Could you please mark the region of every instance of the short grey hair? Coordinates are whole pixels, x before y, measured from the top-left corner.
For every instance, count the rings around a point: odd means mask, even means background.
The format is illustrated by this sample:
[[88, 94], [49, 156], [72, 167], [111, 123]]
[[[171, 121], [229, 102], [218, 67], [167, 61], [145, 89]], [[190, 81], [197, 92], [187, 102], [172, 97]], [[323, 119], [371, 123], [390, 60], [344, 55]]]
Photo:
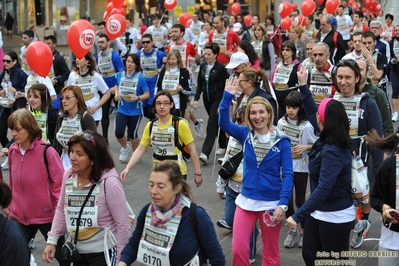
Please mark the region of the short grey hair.
[[381, 21], [376, 20], [373, 20], [372, 22], [371, 20], [370, 27], [373, 25], [379, 25], [381, 28], [382, 26], [380, 22]]
[[325, 43], [320, 41], [318, 42], [313, 46], [324, 46], [326, 50], [326, 53], [329, 54], [330, 54], [330, 50], [328, 45]]

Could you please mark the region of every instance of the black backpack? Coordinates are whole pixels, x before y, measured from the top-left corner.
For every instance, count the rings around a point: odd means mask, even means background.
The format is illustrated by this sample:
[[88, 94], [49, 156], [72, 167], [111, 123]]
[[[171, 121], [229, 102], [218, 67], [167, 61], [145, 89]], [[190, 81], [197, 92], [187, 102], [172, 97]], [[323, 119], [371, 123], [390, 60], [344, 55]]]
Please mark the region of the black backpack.
[[[172, 119], [172, 125], [174, 128], [174, 135], [175, 147], [176, 147], [181, 151], [183, 159], [186, 161], [191, 157], [189, 150], [184, 143], [182, 144], [180, 144], [179, 139], [178, 128], [179, 122], [182, 118], [177, 116], [173, 116]], [[154, 122], [158, 120], [159, 119], [153, 119], [155, 120], [151, 120], [151, 122], [149, 130], [149, 135], [151, 135], [153, 124]]]

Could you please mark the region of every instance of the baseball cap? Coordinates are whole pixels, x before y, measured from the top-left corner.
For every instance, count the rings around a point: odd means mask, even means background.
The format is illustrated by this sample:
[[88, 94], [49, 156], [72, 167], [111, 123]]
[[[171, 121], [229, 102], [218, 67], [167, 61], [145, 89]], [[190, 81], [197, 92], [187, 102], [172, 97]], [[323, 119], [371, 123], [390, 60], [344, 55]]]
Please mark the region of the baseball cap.
[[233, 27], [233, 31], [235, 32], [239, 32], [242, 28], [242, 24], [240, 22], [236, 22]]
[[240, 64], [245, 63], [245, 64], [249, 62], [249, 60], [248, 56], [244, 53], [240, 52], [236, 52], [235, 54], [234, 52], [230, 58], [230, 61], [228, 65], [226, 65], [226, 68], [229, 69], [233, 69], [240, 65]]

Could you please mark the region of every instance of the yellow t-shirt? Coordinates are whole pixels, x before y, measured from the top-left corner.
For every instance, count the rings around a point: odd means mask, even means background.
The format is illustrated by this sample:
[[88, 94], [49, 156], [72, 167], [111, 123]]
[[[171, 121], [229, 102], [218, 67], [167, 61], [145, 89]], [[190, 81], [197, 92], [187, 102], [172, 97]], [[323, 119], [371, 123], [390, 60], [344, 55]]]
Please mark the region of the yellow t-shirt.
[[[187, 121], [185, 119], [181, 118], [178, 123], [178, 135], [179, 139], [178, 140], [180, 144], [184, 144], [187, 145], [194, 141], [192, 134]], [[151, 144], [150, 132], [149, 130], [151, 125], [151, 121], [149, 122], [148, 122], [144, 130], [142, 138], [140, 144], [148, 148], [152, 145]], [[176, 161], [180, 164], [180, 169], [183, 175], [187, 175], [187, 169], [185, 161], [181, 158], [181, 159]], [[162, 130], [167, 129], [171, 124], [172, 126], [172, 121], [173, 117], [171, 115], [169, 122], [166, 124], [162, 125], [158, 124], [159, 129]], [[176, 147], [175, 148], [175, 154], [177, 155], [181, 155], [181, 151]], [[154, 158], [153, 159], [153, 167], [159, 161]]]

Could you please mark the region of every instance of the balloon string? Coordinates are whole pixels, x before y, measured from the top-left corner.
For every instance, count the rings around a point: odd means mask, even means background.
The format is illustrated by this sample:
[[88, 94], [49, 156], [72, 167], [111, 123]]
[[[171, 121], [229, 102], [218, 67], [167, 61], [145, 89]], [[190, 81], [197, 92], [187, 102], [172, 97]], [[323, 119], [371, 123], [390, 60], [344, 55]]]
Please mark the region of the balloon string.
[[281, 23], [280, 23], [274, 32], [270, 39], [273, 39], [277, 33], [278, 29], [279, 30]]
[[167, 11], [166, 8], [165, 10], [161, 17], [160, 22], [161, 24], [162, 22], [162, 21]]

